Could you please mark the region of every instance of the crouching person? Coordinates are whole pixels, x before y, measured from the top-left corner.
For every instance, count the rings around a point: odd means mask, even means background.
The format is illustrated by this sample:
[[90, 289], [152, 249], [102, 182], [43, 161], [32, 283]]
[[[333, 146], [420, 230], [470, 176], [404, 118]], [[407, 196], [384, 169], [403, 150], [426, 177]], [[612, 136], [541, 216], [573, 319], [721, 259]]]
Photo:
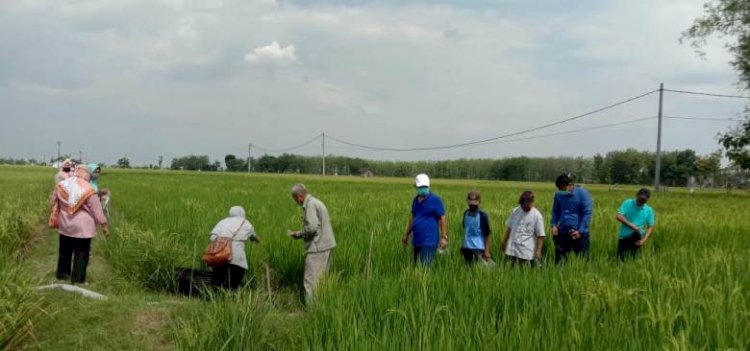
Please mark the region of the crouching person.
[[251, 223], [247, 220], [244, 208], [240, 206], [233, 206], [229, 211], [229, 216], [218, 222], [211, 232], [210, 239], [212, 243], [209, 247], [216, 246], [220, 256], [228, 252], [229, 254], [228, 260], [224, 259], [217, 260], [212, 266], [212, 275], [211, 284], [217, 288], [223, 288], [235, 290], [241, 285], [245, 273], [248, 268], [245, 247], [245, 241], [250, 240], [259, 243], [260, 241]]
[[507, 226], [504, 238], [502, 244], [502, 249], [505, 253], [508, 260], [515, 264], [533, 265], [535, 262], [540, 264], [545, 235], [543, 217], [539, 211], [534, 207], [534, 193], [530, 191], [524, 191], [519, 200], [519, 206], [513, 210], [507, 222]]
[[618, 257], [622, 262], [627, 257], [635, 257], [638, 251], [645, 243], [650, 238], [655, 222], [653, 209], [647, 204], [651, 194], [650, 190], [646, 188], [642, 188], [637, 193], [635, 199], [627, 199], [621, 205], [615, 218], [622, 224], [619, 231], [618, 250]]

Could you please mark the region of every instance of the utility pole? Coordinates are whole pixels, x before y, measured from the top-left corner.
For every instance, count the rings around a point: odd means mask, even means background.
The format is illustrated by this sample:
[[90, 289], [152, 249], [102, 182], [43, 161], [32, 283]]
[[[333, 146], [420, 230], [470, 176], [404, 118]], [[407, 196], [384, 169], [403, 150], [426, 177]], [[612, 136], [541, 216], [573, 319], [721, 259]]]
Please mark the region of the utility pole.
[[250, 165], [250, 163], [253, 158], [252, 153], [253, 155], [253, 144], [251, 143], [249, 144], [247, 144], [247, 173], [250, 173], [250, 169], [252, 168]]
[[660, 191], [660, 178], [661, 156], [661, 147], [662, 125], [662, 118], [663, 96], [664, 88], [661, 82], [659, 90], [658, 120], [657, 138], [656, 153], [655, 169], [654, 184], [655, 191]]
[[59, 162], [61, 156], [60, 152], [61, 142], [59, 141], [57, 141], [57, 161]]
[[322, 135], [322, 173], [324, 177], [326, 174], [326, 160], [325, 141], [325, 132], [323, 132]]
[[82, 151], [80, 149], [79, 151], [79, 162], [83, 163], [82, 155]]

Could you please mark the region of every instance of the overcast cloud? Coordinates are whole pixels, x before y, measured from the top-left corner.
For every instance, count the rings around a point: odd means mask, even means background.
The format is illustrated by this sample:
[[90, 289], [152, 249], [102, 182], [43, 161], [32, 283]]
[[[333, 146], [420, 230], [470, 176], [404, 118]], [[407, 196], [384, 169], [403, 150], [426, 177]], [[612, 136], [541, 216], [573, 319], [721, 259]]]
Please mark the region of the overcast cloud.
[[[222, 160], [225, 154], [246, 155], [248, 142], [271, 150], [301, 143], [321, 132], [356, 143], [400, 148], [452, 144], [505, 134], [560, 120], [654, 89], [663, 81], [667, 88], [737, 94], [736, 76], [727, 62], [731, 59], [718, 39], [708, 47], [703, 60], [687, 45], [679, 44], [679, 36], [702, 11], [703, 0], [675, 1], [648, 0], [503, 2], [431, 2], [317, 1], [152, 1], [111, 0], [107, 1], [3, 1], [0, 5], [0, 157], [42, 158], [56, 153], [56, 140], [61, 140], [63, 152], [76, 155], [80, 149], [88, 160], [112, 163], [125, 154], [136, 164], [156, 163], [159, 154], [168, 159], [192, 153]], [[518, 156], [585, 156], [630, 147], [653, 150], [655, 146], [656, 120], [612, 128], [522, 141], [439, 151], [405, 153], [362, 150], [327, 141], [328, 153], [379, 159], [440, 159]], [[718, 148], [715, 135], [732, 124], [720, 122], [665, 120], [664, 149], [692, 148], [704, 154]], [[676, 95], [665, 95], [665, 115], [722, 118], [737, 117], [744, 107], [744, 101]], [[572, 130], [657, 115], [656, 93], [627, 105], [527, 136]], [[310, 155], [321, 153], [318, 142], [295, 151]]]

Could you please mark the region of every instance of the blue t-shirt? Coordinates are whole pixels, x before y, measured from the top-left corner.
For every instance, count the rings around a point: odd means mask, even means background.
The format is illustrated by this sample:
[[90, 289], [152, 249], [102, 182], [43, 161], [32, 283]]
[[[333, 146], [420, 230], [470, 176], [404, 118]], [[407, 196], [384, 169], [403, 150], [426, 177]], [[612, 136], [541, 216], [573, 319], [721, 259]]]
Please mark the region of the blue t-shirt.
[[421, 203], [418, 196], [414, 198], [411, 211], [413, 219], [412, 225], [413, 241], [413, 246], [437, 247], [439, 242], [439, 218], [445, 215], [445, 211], [442, 201], [436, 194], [429, 193]]
[[[651, 227], [655, 225], [654, 211], [647, 203], [642, 206], [638, 206], [635, 199], [628, 199], [623, 202], [618, 211], [618, 213], [624, 216], [628, 221], [641, 228], [641, 235], [645, 234], [644, 227]], [[631, 235], [633, 231], [632, 229], [624, 224], [622, 224], [619, 233], [619, 238], [623, 239]]]

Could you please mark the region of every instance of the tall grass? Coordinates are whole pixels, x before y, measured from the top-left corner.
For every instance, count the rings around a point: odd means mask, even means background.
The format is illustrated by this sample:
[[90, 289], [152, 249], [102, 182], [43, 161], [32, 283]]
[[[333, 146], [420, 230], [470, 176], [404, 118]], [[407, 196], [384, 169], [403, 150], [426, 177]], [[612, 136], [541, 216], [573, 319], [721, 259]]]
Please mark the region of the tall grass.
[[[750, 349], [750, 248], [749, 197], [744, 195], [668, 193], [655, 195], [651, 201], [657, 215], [657, 228], [638, 260], [620, 264], [615, 257], [618, 224], [614, 214], [621, 201], [634, 195], [635, 189], [590, 188], [595, 202], [590, 263], [574, 260], [560, 267], [552, 265], [552, 250], [546, 250], [544, 268], [528, 269], [504, 265], [498, 246], [504, 223], [522, 190], [529, 188], [537, 192], [537, 206], [547, 219], [554, 189], [552, 184], [535, 184], [436, 180], [433, 189], [445, 201], [452, 243], [448, 255], [439, 257], [436, 266], [426, 271], [410, 267], [410, 251], [399, 244], [414, 193], [410, 180], [228, 175], [169, 172], [109, 172], [102, 181], [115, 193], [115, 235], [108, 243], [107, 258], [121, 273], [153, 289], [171, 289], [169, 270], [176, 266], [196, 264], [213, 225], [224, 216], [231, 205], [243, 205], [264, 243], [248, 246], [249, 284], [239, 298], [220, 298], [176, 325], [175, 341], [183, 349], [259, 348], [316, 349], [324, 350], [375, 349], [463, 350], [468, 349]], [[289, 186], [302, 180], [329, 207], [339, 246], [335, 249], [332, 271], [317, 299], [300, 318], [281, 313], [289, 304], [261, 303], [249, 291], [266, 291], [266, 264], [271, 269], [272, 295], [300, 289], [304, 257], [301, 243], [288, 239], [285, 230], [299, 227], [301, 212], [289, 197]], [[495, 268], [466, 268], [458, 255], [461, 238], [460, 218], [468, 189], [479, 188], [494, 231], [492, 255], [501, 263]], [[366, 274], [371, 232], [374, 236], [370, 275]], [[301, 336], [275, 339], [266, 335], [288, 335], [290, 328]], [[253, 334], [267, 341], [254, 344]]]
[[34, 168], [22, 167], [0, 167], [0, 225], [0, 330], [0, 349], [19, 349], [34, 335], [34, 322], [43, 312], [41, 299], [32, 289], [23, 269], [21, 261], [27, 244], [32, 239], [32, 235], [46, 214], [46, 199], [54, 184], [53, 180], [54, 172], [43, 173]]

